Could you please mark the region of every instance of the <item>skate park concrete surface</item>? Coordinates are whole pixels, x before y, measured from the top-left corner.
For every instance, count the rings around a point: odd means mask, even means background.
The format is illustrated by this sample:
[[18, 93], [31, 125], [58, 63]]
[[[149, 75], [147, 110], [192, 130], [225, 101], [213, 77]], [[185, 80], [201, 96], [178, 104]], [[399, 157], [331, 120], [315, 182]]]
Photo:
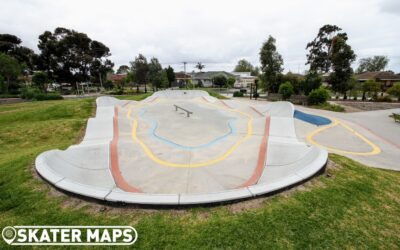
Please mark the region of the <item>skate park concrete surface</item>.
[[[157, 92], [140, 102], [134, 101], [119, 100], [112, 97], [100, 97], [96, 99], [97, 108], [95, 117], [88, 120], [85, 136], [80, 144], [71, 146], [63, 151], [55, 149], [40, 154], [36, 160], [36, 169], [42, 177], [60, 189], [88, 197], [114, 202], [160, 205], [179, 205], [221, 202], [252, 197], [280, 190], [308, 179], [323, 169], [327, 161], [328, 154], [325, 149], [299, 140], [296, 133], [294, 114], [295, 108], [290, 102], [282, 102], [247, 104], [240, 101], [230, 100], [219, 100], [202, 91], [190, 90], [168, 90]], [[311, 129], [313, 125], [304, 125], [300, 131], [307, 131]], [[323, 133], [320, 137], [315, 136], [315, 140], [324, 142]]]
[[[371, 111], [355, 112], [351, 113], [335, 112], [309, 108], [302, 106], [295, 106], [296, 111], [301, 111], [307, 114], [321, 116], [332, 121], [329, 125], [318, 126], [295, 118], [295, 126], [296, 134], [299, 140], [312, 145], [325, 149], [329, 152], [339, 154], [351, 158], [368, 166], [373, 167], [400, 171], [400, 124], [395, 122], [393, 118], [389, 116], [393, 113], [400, 113], [400, 109], [394, 109]], [[255, 107], [266, 101], [254, 101], [246, 99], [234, 99]]]

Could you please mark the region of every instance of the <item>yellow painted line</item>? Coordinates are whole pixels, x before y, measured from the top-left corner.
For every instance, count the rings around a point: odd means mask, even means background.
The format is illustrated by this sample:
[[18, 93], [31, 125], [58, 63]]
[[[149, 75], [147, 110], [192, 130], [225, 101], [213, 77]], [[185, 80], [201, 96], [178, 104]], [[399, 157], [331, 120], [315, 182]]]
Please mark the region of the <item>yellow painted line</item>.
[[[329, 117], [330, 120], [332, 120], [332, 123], [326, 126], [321, 127], [315, 130], [308, 134], [306, 138], [308, 142], [315, 145], [326, 149], [335, 152], [345, 154], [355, 155], [366, 156], [375, 155], [381, 153], [381, 149], [379, 147], [364, 136], [342, 122], [334, 118]], [[339, 125], [350, 131], [353, 134], [369, 145], [371, 147], [371, 151], [367, 152], [359, 152], [343, 150], [336, 148], [325, 146], [317, 142], [313, 139], [314, 136], [326, 130], [334, 127]]]
[[252, 134], [252, 127], [253, 117], [239, 110], [231, 109], [226, 108], [227, 110], [239, 113], [249, 118], [247, 125], [247, 131], [246, 135], [242, 137], [231, 147], [223, 154], [218, 157], [204, 162], [189, 164], [182, 164], [165, 161], [157, 157], [143, 141], [138, 138], [137, 134], [138, 120], [131, 117], [131, 107], [126, 116], [131, 120], [133, 120], [133, 124], [131, 133], [132, 139], [138, 143], [142, 148], [149, 158], [155, 162], [161, 165], [170, 167], [189, 168], [202, 167], [217, 163], [226, 159], [240, 144], [248, 139]]

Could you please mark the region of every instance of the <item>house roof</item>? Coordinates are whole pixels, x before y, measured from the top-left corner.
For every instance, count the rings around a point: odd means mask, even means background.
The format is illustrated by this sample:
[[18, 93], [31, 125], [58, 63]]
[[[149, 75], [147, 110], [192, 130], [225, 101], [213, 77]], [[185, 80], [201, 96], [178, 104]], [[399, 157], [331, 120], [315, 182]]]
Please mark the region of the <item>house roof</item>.
[[227, 72], [223, 71], [209, 71], [207, 72], [202, 72], [192, 73], [192, 78], [195, 79], [211, 79], [216, 76], [221, 75], [223, 75], [228, 78], [230, 77], [237, 78], [237, 76]]
[[184, 79], [192, 77], [190, 75], [186, 73], [186, 74], [183, 72], [176, 72], [175, 74], [175, 78], [178, 79]]
[[112, 76], [110, 77], [112, 81], [116, 81], [124, 79], [127, 77], [127, 74], [112, 74], [114, 75], [110, 75]]
[[400, 75], [397, 75], [390, 71], [377, 71], [375, 72], [366, 72], [359, 74], [356, 75], [356, 78], [359, 80], [380, 79], [378, 80], [393, 80], [395, 81], [400, 80]]

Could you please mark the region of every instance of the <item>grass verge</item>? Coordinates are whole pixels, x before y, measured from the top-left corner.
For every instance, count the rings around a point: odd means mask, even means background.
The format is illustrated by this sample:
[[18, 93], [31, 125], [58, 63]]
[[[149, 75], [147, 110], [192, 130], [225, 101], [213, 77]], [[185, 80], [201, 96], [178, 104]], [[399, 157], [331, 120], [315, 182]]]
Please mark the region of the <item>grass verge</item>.
[[[58, 148], [63, 149], [77, 142], [88, 117], [92, 116], [95, 106], [94, 99], [77, 99], [73, 100], [50, 101], [4, 105], [0, 106], [0, 228], [10, 225], [132, 225], [138, 230], [139, 238], [135, 246], [139, 249], [159, 249], [163, 248], [186, 249], [209, 249], [213, 248], [252, 249], [361, 248], [399, 249], [400, 245], [400, 173], [391, 171], [370, 168], [341, 156], [331, 154], [330, 158], [335, 164], [327, 169], [328, 175], [322, 175], [293, 190], [270, 197], [264, 197], [225, 206], [157, 210], [153, 209], [142, 209], [131, 206], [115, 208], [79, 200], [57, 191], [42, 180], [35, 177], [32, 164], [37, 155], [46, 150]], [[4, 241], [0, 240], [0, 249], [8, 249]], [[65, 249], [65, 247], [48, 247], [48, 249]]]
[[344, 112], [345, 110], [345, 108], [339, 105], [335, 104], [331, 104], [327, 102], [326, 103], [317, 105], [315, 105], [309, 106], [312, 108], [325, 110], [337, 112]]

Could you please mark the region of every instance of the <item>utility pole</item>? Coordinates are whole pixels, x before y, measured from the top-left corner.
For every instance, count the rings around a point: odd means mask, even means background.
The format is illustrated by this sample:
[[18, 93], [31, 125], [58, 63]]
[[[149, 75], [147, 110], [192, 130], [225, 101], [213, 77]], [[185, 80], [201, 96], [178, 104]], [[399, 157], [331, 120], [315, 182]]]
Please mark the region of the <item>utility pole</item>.
[[187, 87], [186, 71], [186, 66], [187, 62], [183, 62], [184, 66], [184, 75], [185, 83], [185, 87]]

